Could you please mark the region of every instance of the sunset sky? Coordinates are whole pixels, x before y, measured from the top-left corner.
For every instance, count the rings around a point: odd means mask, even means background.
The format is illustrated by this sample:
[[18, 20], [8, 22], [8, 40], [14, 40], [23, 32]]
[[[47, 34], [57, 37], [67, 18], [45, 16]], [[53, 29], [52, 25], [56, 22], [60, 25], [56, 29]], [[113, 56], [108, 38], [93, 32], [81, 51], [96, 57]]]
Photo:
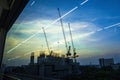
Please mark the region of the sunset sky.
[[[70, 23], [73, 37], [74, 45], [76, 49], [76, 51], [79, 55], [79, 57], [77, 58], [80, 63], [81, 64], [85, 65], [90, 63], [91, 62], [94, 64], [98, 64], [98, 59], [101, 58], [114, 58], [116, 63], [120, 61], [120, 36], [119, 38], [120, 32], [120, 4], [119, 6], [120, 0], [30, 0], [29, 2], [8, 33], [7, 36], [4, 53], [4, 58], [3, 63], [5, 63], [9, 65], [17, 65], [28, 64], [30, 55], [31, 52], [35, 52], [35, 56], [39, 55], [40, 51], [44, 51], [48, 54], [47, 46], [45, 40], [45, 39], [42, 28], [44, 26], [45, 30], [50, 48], [52, 50], [57, 53], [62, 54], [66, 54], [66, 50], [60, 22], [59, 20], [54, 23], [53, 22], [57, 19], [59, 18], [57, 8], [59, 8], [61, 12], [61, 16], [68, 12], [72, 9], [76, 7], [78, 7], [76, 9], [68, 14], [64, 17], [62, 19], [66, 37], [67, 41], [67, 44], [71, 46], [70, 36], [69, 32], [68, 23]], [[83, 4], [81, 3], [86, 2]], [[72, 54], [72, 49], [71, 52]]]

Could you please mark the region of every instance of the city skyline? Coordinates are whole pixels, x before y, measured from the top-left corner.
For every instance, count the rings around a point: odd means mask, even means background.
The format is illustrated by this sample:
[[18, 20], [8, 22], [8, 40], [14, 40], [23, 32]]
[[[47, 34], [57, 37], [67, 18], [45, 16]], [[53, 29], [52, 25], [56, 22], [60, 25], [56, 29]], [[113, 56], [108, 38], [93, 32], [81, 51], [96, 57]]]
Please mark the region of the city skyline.
[[[11, 65], [15, 64], [16, 65], [20, 64], [24, 64], [29, 61], [29, 57], [28, 55], [32, 52], [36, 52], [36, 55], [38, 55], [39, 51], [46, 51], [46, 53], [48, 53], [46, 44], [44, 36], [42, 29], [42, 27], [47, 27], [45, 29], [49, 45], [51, 50], [58, 53], [62, 54], [66, 54], [66, 52], [64, 40], [61, 28], [60, 23], [59, 21], [51, 25], [50, 24], [59, 18], [57, 8], [60, 8], [61, 14], [62, 15], [63, 15], [75, 7], [79, 7], [78, 8], [63, 18], [63, 23], [65, 31], [65, 33], [68, 45], [72, 46], [71, 45], [70, 37], [69, 32], [68, 23], [70, 23], [72, 31], [73, 38], [76, 51], [80, 56], [79, 55], [78, 61], [82, 64], [86, 64], [90, 62], [97, 63], [95, 60], [102, 57], [111, 57], [115, 58], [116, 62], [120, 62], [120, 48], [119, 50], [120, 38], [119, 36], [120, 32], [120, 13], [119, 9], [120, 7], [119, 3], [120, 1], [118, 0], [107, 0], [105, 1], [91, 0], [43, 0], [30, 0], [26, 7], [14, 24], [10, 30], [7, 35], [5, 48], [4, 53], [4, 58], [3, 62], [7, 63], [7, 64]], [[79, 4], [85, 1], [88, 1], [83, 5]], [[36, 34], [35, 36], [28, 40], [27, 39], [33, 35]], [[36, 32], [40, 32], [37, 35]], [[28, 41], [24, 42], [22, 42], [26, 40]], [[11, 50], [9, 53], [7, 51]]]

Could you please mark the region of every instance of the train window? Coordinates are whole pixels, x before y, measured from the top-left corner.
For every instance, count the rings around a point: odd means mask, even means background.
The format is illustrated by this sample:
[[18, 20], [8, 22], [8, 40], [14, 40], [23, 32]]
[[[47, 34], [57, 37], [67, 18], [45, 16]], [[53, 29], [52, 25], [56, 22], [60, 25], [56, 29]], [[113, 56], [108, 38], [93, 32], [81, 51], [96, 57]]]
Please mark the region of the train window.
[[[85, 71], [86, 67], [82, 67], [84, 66], [90, 67], [91, 71], [94, 69], [89, 66], [91, 66], [95, 68], [94, 70], [98, 70], [99, 71], [98, 75], [101, 75], [100, 70], [103, 67], [108, 67], [104, 69], [109, 69], [113, 70], [120, 69], [120, 36], [119, 38], [120, 32], [120, 10], [119, 12], [120, 4], [119, 6], [120, 1], [118, 0], [63, 0], [30, 0], [29, 2], [12, 27], [7, 34], [6, 42], [5, 45], [3, 61], [5, 72], [6, 74], [15, 75], [13, 76], [21, 79], [25, 78], [26, 79], [35, 78], [37, 79], [45, 77], [46, 79], [53, 80], [53, 78], [60, 79], [64, 79], [68, 80], [67, 78], [72, 77], [83, 78], [81, 74]], [[95, 74], [91, 74], [92, 77], [90, 79], [94, 78]], [[104, 74], [102, 74], [102, 75], [106, 74], [103, 69]], [[111, 78], [110, 77], [109, 75], [107, 79]], [[69, 77], [66, 78], [67, 74]], [[71, 76], [69, 75], [74, 75], [75, 76]], [[120, 77], [118, 76], [117, 80]]]

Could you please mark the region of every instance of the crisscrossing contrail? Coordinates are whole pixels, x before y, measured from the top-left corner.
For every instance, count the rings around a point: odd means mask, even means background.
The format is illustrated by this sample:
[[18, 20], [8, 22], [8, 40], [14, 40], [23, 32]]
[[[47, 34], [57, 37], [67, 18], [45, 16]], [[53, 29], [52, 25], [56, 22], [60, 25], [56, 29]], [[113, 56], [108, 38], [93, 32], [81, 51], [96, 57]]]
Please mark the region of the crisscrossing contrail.
[[[76, 6], [63, 15], [55, 20], [48, 26], [43, 29], [45, 29], [54, 24], [58, 21], [66, 16], [76, 10], [79, 6]], [[26, 40], [23, 41], [16, 46], [11, 49], [7, 51], [7, 54], [11, 52], [15, 49], [23, 44], [34, 37], [38, 34], [39, 34], [41, 30], [40, 30], [34, 34], [26, 39]], [[86, 0], [80, 4], [80, 6], [84, 5], [87, 1], [88, 3], [88, 0]]]

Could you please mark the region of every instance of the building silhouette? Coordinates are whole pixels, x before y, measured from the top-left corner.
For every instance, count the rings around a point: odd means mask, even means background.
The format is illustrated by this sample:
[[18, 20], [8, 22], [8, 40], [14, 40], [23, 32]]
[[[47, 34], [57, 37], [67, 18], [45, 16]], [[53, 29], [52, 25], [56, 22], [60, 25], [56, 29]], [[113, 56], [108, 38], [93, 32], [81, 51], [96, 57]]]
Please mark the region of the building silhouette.
[[28, 72], [26, 73], [30, 75], [35, 75], [41, 77], [57, 78], [61, 78], [68, 75], [77, 74], [77, 75], [80, 74], [79, 65], [79, 63], [75, 62], [74, 63], [72, 58], [67, 58], [63, 56], [61, 57], [58, 55], [54, 53], [53, 53], [50, 55], [45, 55], [44, 51], [43, 53], [42, 51], [39, 56], [37, 58], [37, 63], [34, 63], [34, 53], [31, 53], [30, 60], [30, 64], [28, 65], [23, 65], [22, 68], [24, 68], [24, 72]]
[[114, 59], [113, 58], [105, 59], [104, 58], [100, 58], [99, 61], [99, 63], [101, 67], [110, 66], [114, 64]]
[[34, 64], [34, 52], [32, 52], [30, 58], [30, 63], [31, 65]]

